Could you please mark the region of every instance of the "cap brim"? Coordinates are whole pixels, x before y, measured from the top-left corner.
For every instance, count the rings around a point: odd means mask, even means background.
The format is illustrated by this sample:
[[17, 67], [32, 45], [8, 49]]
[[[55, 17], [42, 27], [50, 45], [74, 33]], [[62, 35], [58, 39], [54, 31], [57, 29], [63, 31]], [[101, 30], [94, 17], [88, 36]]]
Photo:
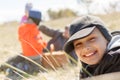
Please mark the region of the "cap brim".
[[87, 36], [91, 33], [92, 33], [92, 32], [95, 28], [95, 26], [91, 27], [90, 27], [80, 30], [71, 36], [65, 44], [64, 47], [65, 52], [69, 53], [70, 52], [74, 49], [73, 42], [73, 41]]

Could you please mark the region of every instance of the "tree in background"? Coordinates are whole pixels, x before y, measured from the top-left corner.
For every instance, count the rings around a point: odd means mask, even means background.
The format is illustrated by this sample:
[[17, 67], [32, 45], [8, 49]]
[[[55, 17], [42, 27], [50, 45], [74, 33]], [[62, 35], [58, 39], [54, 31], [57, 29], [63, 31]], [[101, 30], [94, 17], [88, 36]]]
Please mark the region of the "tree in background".
[[[86, 8], [87, 14], [93, 14], [93, 11], [91, 10], [91, 6], [95, 6], [96, 10], [97, 9], [99, 5], [99, 9], [100, 7], [102, 11], [99, 13], [99, 12], [98, 10], [98, 14], [103, 13], [107, 13], [106, 14], [113, 12], [120, 11], [120, 0], [76, 0], [77, 4], [81, 6], [79, 7], [84, 7], [85, 10]], [[104, 2], [105, 4], [103, 4]], [[108, 3], [106, 3], [106, 2], [107, 2]], [[105, 7], [105, 5], [106, 5], [106, 6]], [[95, 10], [95, 9], [94, 8], [94, 10]]]
[[92, 0], [77, 0], [77, 3], [81, 5], [84, 5], [86, 7], [87, 13], [88, 14], [90, 14], [90, 9], [89, 11], [90, 4], [94, 1]]
[[51, 20], [52, 19], [56, 19], [66, 17], [70, 17], [77, 16], [77, 13], [69, 9], [62, 9], [58, 11], [52, 11], [50, 8], [47, 12]]

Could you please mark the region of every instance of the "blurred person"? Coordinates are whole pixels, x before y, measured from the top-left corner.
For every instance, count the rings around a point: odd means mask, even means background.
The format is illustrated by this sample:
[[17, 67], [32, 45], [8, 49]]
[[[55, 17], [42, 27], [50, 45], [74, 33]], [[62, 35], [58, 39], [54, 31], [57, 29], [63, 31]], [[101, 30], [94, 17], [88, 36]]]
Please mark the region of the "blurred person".
[[[39, 30], [48, 36], [52, 38], [48, 41], [47, 46], [47, 48], [50, 52], [51, 50], [51, 44], [54, 51], [58, 51], [63, 50], [63, 47], [66, 41], [68, 40], [69, 36], [69, 27], [67, 26], [65, 26], [64, 31], [56, 30], [44, 25], [40, 25]], [[74, 53], [74, 51], [68, 54], [70, 55], [70, 56], [77, 61], [77, 57]], [[72, 60], [71, 61], [70, 59], [71, 63], [73, 63]], [[46, 49], [45, 52], [47, 52]]]
[[[27, 21], [25, 22], [27, 23], [22, 24], [19, 26], [18, 31], [19, 40], [21, 44], [22, 50], [22, 55], [23, 55], [35, 61], [40, 64], [41, 64], [41, 58], [42, 60], [41, 55], [43, 54], [43, 50], [46, 46], [48, 44], [44, 41], [40, 31], [39, 32], [38, 26], [41, 20], [41, 13], [40, 11], [30, 10], [29, 12], [29, 16]], [[37, 72], [38, 71], [39, 71], [38, 67], [39, 69], [38, 65], [37, 67], [34, 67], [33, 69], [33, 72], [35, 68]], [[28, 69], [29, 65], [27, 68], [27, 66], [24, 68]], [[32, 70], [32, 69], [29, 68], [29, 70]], [[35, 65], [34, 63], [33, 65]], [[30, 66], [32, 66], [31, 64]]]
[[[25, 23], [21, 24], [20, 25], [18, 29], [18, 37], [21, 45], [22, 51], [23, 52], [19, 55], [15, 56], [11, 58], [7, 61], [5, 62], [13, 66], [30, 74], [35, 74], [39, 72], [39, 70], [41, 71], [45, 71], [42, 69], [37, 65], [30, 61], [25, 58], [24, 57], [26, 57], [36, 62], [41, 65], [42, 65], [41, 62], [42, 58], [41, 58], [43, 53], [43, 49], [46, 48], [47, 43], [44, 41], [41, 33], [38, 28], [39, 23], [41, 22], [41, 18], [42, 16], [40, 11], [30, 10], [29, 13], [28, 19]], [[2, 71], [8, 74], [6, 75], [11, 78], [11, 76], [15, 76], [13, 77], [17, 76], [18, 78], [18, 75], [13, 71], [16, 71], [12, 69], [14, 68], [9, 68], [9, 67], [5, 65], [1, 65], [0, 67], [0, 71]], [[23, 57], [21, 56], [25, 56]], [[20, 74], [22, 74], [21, 72]]]
[[39, 30], [45, 34], [46, 35], [52, 38], [48, 41], [47, 48], [49, 51], [50, 49], [50, 45], [53, 44], [55, 48], [54, 50], [56, 51], [63, 50], [63, 46], [64, 44], [67, 40], [69, 37], [68, 28], [66, 25], [64, 32], [60, 31], [61, 30], [56, 30], [44, 25], [40, 25]]
[[95, 76], [108, 73], [116, 72], [120, 72], [120, 35], [115, 36], [111, 36], [111, 35], [107, 29], [105, 24], [104, 23], [99, 17], [90, 15], [86, 15], [79, 18], [71, 23], [70, 28], [70, 37], [66, 43], [65, 44], [64, 48], [65, 52], [69, 53], [70, 52], [74, 50], [80, 61], [81, 61], [82, 67], [80, 71], [80, 79], [83, 78], [87, 78], [93, 76]]
[[29, 16], [29, 12], [32, 8], [33, 7], [32, 3], [26, 3], [25, 8], [25, 13], [23, 17], [22, 15], [22, 18], [20, 22], [20, 24], [27, 22], [28, 16]]

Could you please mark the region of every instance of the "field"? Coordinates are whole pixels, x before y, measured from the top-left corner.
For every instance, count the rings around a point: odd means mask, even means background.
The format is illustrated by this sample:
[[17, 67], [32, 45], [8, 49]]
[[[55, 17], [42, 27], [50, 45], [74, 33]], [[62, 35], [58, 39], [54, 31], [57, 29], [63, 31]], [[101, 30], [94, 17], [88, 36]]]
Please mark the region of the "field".
[[[21, 53], [21, 48], [20, 44], [18, 40], [18, 36], [17, 32], [19, 24], [19, 23], [14, 21], [12, 22], [7, 22], [3, 24], [0, 25], [0, 54], [1, 52], [0, 61], [0, 65], [4, 63], [6, 61], [12, 57]], [[26, 80], [78, 80], [79, 68], [79, 67], [72, 66], [68, 65], [65, 66], [65, 67], [61, 69], [61, 68], [55, 71], [50, 70], [49, 73], [39, 73], [38, 75], [31, 77], [33, 78], [23, 79]], [[102, 15], [97, 15], [102, 18], [102, 19], [106, 24], [110, 30], [110, 31], [119, 30], [120, 30], [120, 26], [119, 28], [120, 22], [120, 13], [110, 13], [112, 14]], [[64, 18], [56, 20], [49, 21], [40, 23], [43, 24], [50, 26], [55, 29], [58, 29], [63, 30], [64, 26], [68, 25], [74, 18], [75, 20], [75, 17], [70, 17], [72, 18]], [[1, 74], [0, 76], [2, 80], [6, 80], [8, 79], [4, 79], [6, 74], [2, 73]], [[48, 37], [43, 34], [44, 38], [44, 39], [48, 41], [50, 38]], [[14, 80], [18, 80], [20, 79], [16, 79]]]

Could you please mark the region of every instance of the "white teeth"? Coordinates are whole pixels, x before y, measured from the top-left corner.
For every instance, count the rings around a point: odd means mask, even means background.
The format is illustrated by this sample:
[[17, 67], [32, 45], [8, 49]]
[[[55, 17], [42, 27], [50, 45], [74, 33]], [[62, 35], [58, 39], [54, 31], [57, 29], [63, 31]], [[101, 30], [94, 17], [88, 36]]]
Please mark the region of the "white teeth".
[[86, 56], [87, 57], [93, 55], [95, 53], [91, 53], [84, 56]]

